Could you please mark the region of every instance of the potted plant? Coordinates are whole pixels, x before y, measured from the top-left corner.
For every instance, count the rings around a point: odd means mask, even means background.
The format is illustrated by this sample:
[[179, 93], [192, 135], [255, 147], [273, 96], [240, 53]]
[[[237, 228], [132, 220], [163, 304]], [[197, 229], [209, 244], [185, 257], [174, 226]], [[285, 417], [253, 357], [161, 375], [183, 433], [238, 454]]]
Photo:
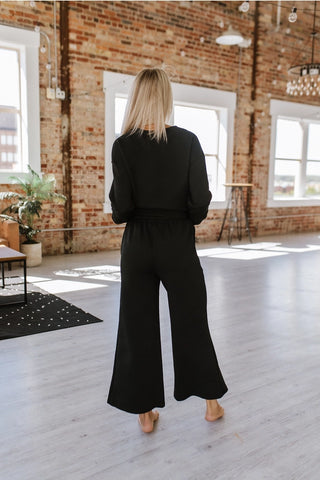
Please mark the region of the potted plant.
[[41, 177], [28, 165], [28, 173], [22, 178], [14, 176], [10, 177], [13, 182], [21, 187], [23, 193], [11, 192], [12, 191], [0, 192], [0, 200], [10, 200], [14, 202], [5, 208], [0, 215], [3, 219], [16, 221], [19, 225], [20, 234], [25, 235], [25, 240], [21, 245], [21, 251], [27, 255], [27, 266], [34, 266], [40, 265], [42, 257], [41, 250], [41, 243], [34, 238], [37, 233], [41, 231], [35, 224], [35, 220], [40, 217], [43, 202], [48, 201], [52, 201], [56, 203], [63, 204], [66, 200], [65, 196], [55, 192], [55, 177], [51, 174], [46, 174]]

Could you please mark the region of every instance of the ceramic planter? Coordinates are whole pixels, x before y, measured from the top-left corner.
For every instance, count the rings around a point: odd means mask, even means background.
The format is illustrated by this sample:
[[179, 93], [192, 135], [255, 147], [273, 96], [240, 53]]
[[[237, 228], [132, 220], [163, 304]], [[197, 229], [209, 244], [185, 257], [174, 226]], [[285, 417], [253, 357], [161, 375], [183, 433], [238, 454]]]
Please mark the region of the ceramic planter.
[[27, 267], [31, 267], [38, 266], [41, 264], [42, 258], [42, 245], [39, 241], [38, 243], [22, 243], [20, 248], [21, 252], [25, 254], [27, 257], [27, 262], [26, 260]]

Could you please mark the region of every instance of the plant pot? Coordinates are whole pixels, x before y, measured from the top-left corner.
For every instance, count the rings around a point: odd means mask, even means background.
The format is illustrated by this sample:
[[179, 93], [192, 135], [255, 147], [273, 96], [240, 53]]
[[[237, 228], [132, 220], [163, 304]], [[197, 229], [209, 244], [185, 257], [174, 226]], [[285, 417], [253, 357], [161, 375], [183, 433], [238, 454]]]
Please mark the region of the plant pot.
[[21, 252], [27, 256], [26, 263], [27, 267], [31, 267], [38, 266], [41, 264], [42, 260], [42, 246], [40, 242], [36, 243], [22, 243], [20, 248]]

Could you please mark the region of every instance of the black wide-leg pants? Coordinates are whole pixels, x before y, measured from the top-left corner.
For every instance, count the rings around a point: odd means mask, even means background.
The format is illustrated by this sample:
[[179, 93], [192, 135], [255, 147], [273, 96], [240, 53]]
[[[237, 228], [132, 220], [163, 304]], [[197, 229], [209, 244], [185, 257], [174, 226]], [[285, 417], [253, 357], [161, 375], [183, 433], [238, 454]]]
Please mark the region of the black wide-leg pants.
[[113, 374], [107, 403], [130, 413], [143, 413], [165, 405], [159, 319], [159, 289], [161, 280], [168, 295], [171, 324], [175, 380], [174, 397], [178, 400], [183, 400], [192, 395], [207, 399], [218, 399], [226, 393], [227, 388], [218, 365], [208, 326], [206, 289], [202, 269], [195, 249], [194, 228], [189, 219], [135, 219], [127, 224], [123, 238], [121, 250], [121, 293], [119, 326]]

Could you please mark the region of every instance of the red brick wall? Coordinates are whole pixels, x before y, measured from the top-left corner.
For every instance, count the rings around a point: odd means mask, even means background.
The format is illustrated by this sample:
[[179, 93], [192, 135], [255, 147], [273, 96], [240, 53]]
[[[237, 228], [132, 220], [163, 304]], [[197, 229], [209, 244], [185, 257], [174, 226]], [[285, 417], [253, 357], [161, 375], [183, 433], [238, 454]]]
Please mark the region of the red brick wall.
[[[71, 109], [71, 163], [73, 228], [73, 251], [78, 252], [118, 248], [123, 228], [115, 227], [109, 215], [103, 213], [104, 191], [104, 98], [102, 83], [104, 69], [133, 75], [146, 66], [165, 63], [175, 72], [174, 81], [236, 92], [239, 55], [239, 48], [218, 46], [214, 40], [230, 23], [254, 43], [255, 15], [256, 2], [250, 0], [250, 12], [243, 14], [237, 9], [241, 2], [150, 2], [136, 1], [98, 2], [69, 2]], [[255, 85], [252, 80], [254, 46], [242, 50], [242, 66], [238, 118], [238, 154], [235, 160], [233, 181], [253, 181], [250, 211], [252, 232], [256, 235], [316, 230], [320, 225], [320, 208], [266, 208], [267, 195], [270, 131], [269, 98], [288, 100], [285, 90], [288, 66], [297, 56], [296, 47], [302, 48], [312, 24], [313, 2], [296, 2], [298, 21], [292, 25], [286, 19], [292, 5], [282, 2], [280, 27], [276, 23], [276, 2], [260, 2], [256, 46], [257, 51]], [[46, 99], [46, 55], [40, 53], [41, 147], [42, 171], [56, 174], [58, 190], [62, 191], [63, 176], [61, 154], [61, 101]], [[0, 22], [17, 27], [33, 27], [37, 24], [51, 38], [53, 56], [53, 2], [38, 2], [33, 9], [28, 2], [0, 2]], [[40, 236], [46, 254], [62, 253], [64, 249], [63, 228], [63, 208], [49, 205], [45, 209], [41, 226], [45, 229]], [[224, 211], [219, 210], [210, 211], [208, 219], [197, 228], [198, 241], [208, 241], [217, 239]], [[60, 2], [57, 2], [58, 40]], [[318, 104], [318, 100], [308, 99], [308, 103]], [[301, 8], [311, 11], [302, 14]], [[219, 25], [224, 21], [224, 29]], [[291, 32], [285, 33], [290, 26]]]
[[[293, 5], [288, 2], [282, 2], [281, 17], [281, 22], [278, 29], [276, 20], [277, 6], [271, 2], [260, 2], [259, 8], [260, 12], [258, 32], [256, 90], [256, 99], [253, 103], [255, 115], [254, 152], [252, 160], [252, 181], [254, 185], [252, 193], [251, 214], [253, 218], [252, 226], [254, 235], [311, 231], [318, 230], [320, 226], [320, 207], [266, 208], [268, 185], [270, 134], [271, 117], [269, 115], [269, 106], [270, 98], [319, 105], [319, 97], [314, 99], [307, 97], [300, 99], [286, 95], [285, 88], [288, 77], [287, 69], [294, 63], [310, 62], [311, 52], [311, 39], [310, 34], [312, 30], [314, 2], [296, 2], [298, 17], [297, 23], [292, 24], [286, 19]], [[315, 58], [320, 60], [320, 43], [316, 42]]]

